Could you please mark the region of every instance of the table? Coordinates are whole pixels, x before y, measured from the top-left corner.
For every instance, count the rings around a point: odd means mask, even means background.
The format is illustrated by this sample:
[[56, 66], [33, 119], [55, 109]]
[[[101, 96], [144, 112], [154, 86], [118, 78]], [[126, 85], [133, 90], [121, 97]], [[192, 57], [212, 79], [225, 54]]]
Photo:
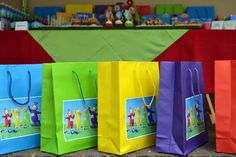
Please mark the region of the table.
[[0, 52], [0, 64], [35, 63], [62, 62], [87, 61], [202, 61], [204, 69], [205, 88], [205, 92], [208, 93], [214, 92], [214, 60], [231, 60], [236, 59], [236, 53], [234, 52], [236, 49], [236, 31], [187, 30], [158, 30], [154, 29], [116, 30], [103, 30], [34, 30], [26, 32], [22, 31], [17, 32], [13, 31], [0, 31], [0, 43], [1, 47]]

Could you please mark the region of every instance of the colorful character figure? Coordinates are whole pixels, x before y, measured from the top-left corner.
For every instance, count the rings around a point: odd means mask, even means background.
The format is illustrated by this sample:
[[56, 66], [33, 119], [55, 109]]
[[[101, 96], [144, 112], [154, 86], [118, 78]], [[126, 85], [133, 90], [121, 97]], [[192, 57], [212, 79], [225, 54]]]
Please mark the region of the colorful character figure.
[[77, 128], [81, 128], [81, 116], [82, 114], [80, 110], [76, 110], [78, 111], [74, 112], [76, 123]]
[[148, 117], [149, 125], [154, 125], [155, 123], [154, 119], [153, 118], [153, 114], [156, 113], [156, 112], [152, 110], [152, 106], [146, 106], [147, 114], [148, 112]]
[[196, 114], [197, 119], [198, 123], [199, 126], [201, 123], [201, 112], [203, 111], [200, 110], [200, 106], [198, 102], [195, 106]]
[[123, 14], [122, 16], [121, 6], [117, 4], [117, 5], [114, 6], [114, 10], [115, 20], [115, 25], [118, 26], [123, 26], [122, 18]]
[[97, 112], [95, 107], [94, 106], [91, 110], [89, 106], [89, 112], [91, 116], [91, 120], [92, 126], [93, 128], [97, 128]]
[[188, 127], [189, 129], [191, 126], [191, 111], [190, 109], [187, 115]]
[[37, 103], [36, 102], [31, 106], [33, 107], [28, 106], [29, 111], [31, 114], [31, 119], [34, 125], [36, 126], [40, 126], [40, 122], [39, 119], [38, 114], [40, 114], [42, 113], [38, 111]]
[[135, 112], [134, 114], [132, 108], [130, 108], [129, 111], [129, 115], [128, 116], [130, 119], [129, 127], [130, 125], [131, 127], [134, 126], [134, 120]]
[[4, 127], [11, 127], [11, 120], [12, 114], [9, 113], [8, 109], [4, 109], [4, 113], [2, 117], [3, 118], [5, 119], [4, 123]]
[[73, 128], [73, 124], [74, 116], [70, 110], [69, 109], [66, 117], [66, 119], [68, 119], [67, 127], [69, 128]]
[[90, 125], [89, 118], [90, 120], [88, 108], [87, 107], [84, 111], [84, 115], [83, 124], [84, 127], [88, 127], [89, 129]]
[[28, 127], [31, 126], [30, 119], [30, 115], [28, 111], [27, 107], [25, 107], [22, 109], [23, 115], [22, 124], [24, 127]]
[[136, 124], [139, 128], [140, 124], [140, 112], [141, 112], [139, 107], [134, 110], [134, 111], [136, 118]]
[[20, 127], [20, 112], [17, 108], [13, 110], [12, 109], [13, 120], [14, 118], [14, 123], [15, 127]]
[[145, 126], [146, 125], [148, 125], [147, 112], [146, 108], [145, 107], [144, 105], [142, 108], [142, 117], [141, 124]]
[[133, 27], [133, 24], [132, 17], [129, 9], [128, 11], [127, 8], [124, 12], [125, 22], [125, 27]]
[[105, 23], [105, 27], [113, 27], [113, 22], [114, 18], [113, 13], [113, 8], [110, 6], [109, 5], [105, 12], [105, 16], [106, 22]]

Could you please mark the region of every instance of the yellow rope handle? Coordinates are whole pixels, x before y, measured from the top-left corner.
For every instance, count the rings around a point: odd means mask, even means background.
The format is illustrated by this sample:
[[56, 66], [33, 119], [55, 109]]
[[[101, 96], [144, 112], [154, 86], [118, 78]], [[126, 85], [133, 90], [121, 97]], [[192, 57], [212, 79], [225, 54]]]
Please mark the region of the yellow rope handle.
[[[150, 107], [152, 104], [155, 98], [156, 88], [153, 78], [151, 77], [151, 73], [149, 69], [146, 71], [149, 73], [152, 83], [154, 91], [153, 92], [152, 98], [150, 103], [148, 105], [144, 97], [143, 91], [140, 80], [138, 78], [137, 76], [138, 83], [142, 97], [142, 100], [145, 105], [145, 106]], [[135, 73], [136, 73], [135, 69], [134, 72]]]

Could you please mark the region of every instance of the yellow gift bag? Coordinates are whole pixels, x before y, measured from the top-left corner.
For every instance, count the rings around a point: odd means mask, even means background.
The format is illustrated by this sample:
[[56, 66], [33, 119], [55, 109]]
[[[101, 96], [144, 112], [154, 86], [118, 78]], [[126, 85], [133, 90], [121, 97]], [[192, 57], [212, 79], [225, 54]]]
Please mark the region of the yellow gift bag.
[[155, 144], [156, 128], [156, 123], [157, 117], [156, 113], [159, 84], [159, 68], [157, 62], [103, 62], [98, 65], [98, 132], [98, 150], [104, 152], [112, 153], [120, 155], [151, 146]]

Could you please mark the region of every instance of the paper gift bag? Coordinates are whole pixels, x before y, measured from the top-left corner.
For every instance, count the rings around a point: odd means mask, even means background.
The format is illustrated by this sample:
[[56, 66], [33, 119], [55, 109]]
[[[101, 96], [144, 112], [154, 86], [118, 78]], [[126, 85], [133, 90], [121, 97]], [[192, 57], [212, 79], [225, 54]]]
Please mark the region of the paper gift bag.
[[105, 62], [103, 63], [99, 63], [98, 68], [98, 124], [99, 122], [98, 131], [98, 150], [104, 152], [112, 153], [120, 155], [125, 154], [140, 149], [151, 146], [155, 144], [156, 122], [156, 111], [157, 97], [159, 82], [159, 72], [158, 63], [150, 62]]
[[215, 101], [216, 123], [216, 151], [218, 152], [231, 153], [236, 153], [236, 133], [235, 135], [236, 129], [236, 114], [235, 116], [236, 108], [236, 102], [235, 98], [236, 90], [235, 92], [236, 86], [236, 61], [216, 61], [215, 64]]
[[158, 14], [179, 14], [184, 13], [184, 8], [182, 4], [159, 4], [155, 6], [157, 7], [156, 8], [155, 13]]
[[160, 69], [160, 88], [158, 108], [157, 117], [157, 135], [156, 148], [158, 152], [175, 154], [182, 155], [186, 155], [188, 154], [201, 145], [206, 143], [208, 139], [208, 135], [207, 130], [205, 112], [206, 112], [205, 108], [203, 92], [203, 76], [202, 67], [201, 63], [187, 62], [161, 62]]
[[47, 152], [57, 154], [59, 155], [96, 146], [97, 144], [97, 64], [88, 62], [86, 63], [63, 63], [47, 64], [43, 65], [43, 88], [42, 111], [41, 147], [41, 150]]
[[41, 87], [42, 77], [42, 65], [38, 65], [1, 65], [0, 68], [0, 111], [1, 115], [0, 122], [0, 154], [4, 154], [23, 150], [28, 149], [34, 148], [39, 146], [40, 132], [40, 124], [41, 102], [41, 93], [42, 85]]
[[215, 17], [215, 10], [214, 6], [192, 6], [187, 8], [187, 14], [189, 15], [192, 22], [209, 22], [214, 21]]

